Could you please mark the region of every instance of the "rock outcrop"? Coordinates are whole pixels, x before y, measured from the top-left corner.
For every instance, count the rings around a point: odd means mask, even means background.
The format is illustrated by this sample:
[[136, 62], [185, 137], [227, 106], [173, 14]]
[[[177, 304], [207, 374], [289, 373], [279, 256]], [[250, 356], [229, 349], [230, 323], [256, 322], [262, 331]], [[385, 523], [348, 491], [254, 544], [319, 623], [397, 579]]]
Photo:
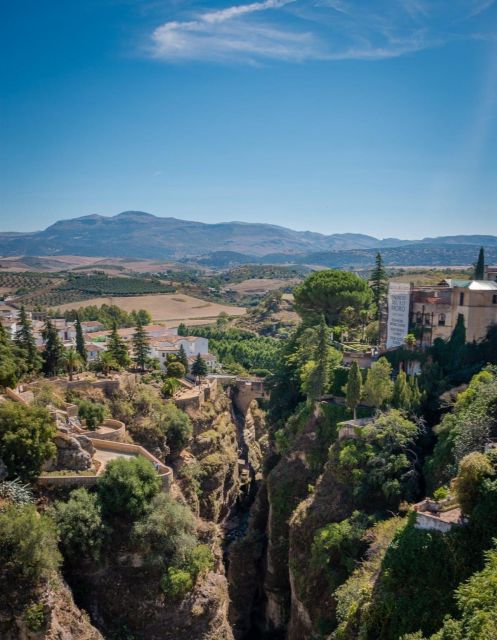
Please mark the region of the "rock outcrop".
[[75, 604], [70, 590], [58, 574], [50, 582], [38, 595], [36, 603], [40, 608], [43, 619], [39, 629], [35, 630], [31, 629], [26, 614], [26, 607], [21, 611], [15, 611], [15, 602], [8, 612], [0, 605], [0, 639], [5, 640], [104, 640], [103, 636], [91, 623], [88, 615], [79, 609]]
[[56, 456], [45, 465], [45, 470], [49, 471], [54, 470], [64, 470], [83, 471], [92, 467], [92, 455], [94, 451], [93, 445], [89, 439], [85, 437], [74, 437], [59, 431], [53, 441], [57, 448]]

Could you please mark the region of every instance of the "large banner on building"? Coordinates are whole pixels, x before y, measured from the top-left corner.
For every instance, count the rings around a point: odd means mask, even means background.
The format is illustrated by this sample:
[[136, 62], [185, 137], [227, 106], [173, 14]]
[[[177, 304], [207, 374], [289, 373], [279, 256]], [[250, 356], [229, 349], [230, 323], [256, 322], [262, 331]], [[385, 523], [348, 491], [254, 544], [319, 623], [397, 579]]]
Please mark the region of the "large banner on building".
[[388, 309], [387, 332], [387, 338], [386, 345], [387, 349], [395, 348], [403, 345], [409, 328], [410, 292], [411, 287], [410, 284], [400, 283], [389, 283], [388, 294]]

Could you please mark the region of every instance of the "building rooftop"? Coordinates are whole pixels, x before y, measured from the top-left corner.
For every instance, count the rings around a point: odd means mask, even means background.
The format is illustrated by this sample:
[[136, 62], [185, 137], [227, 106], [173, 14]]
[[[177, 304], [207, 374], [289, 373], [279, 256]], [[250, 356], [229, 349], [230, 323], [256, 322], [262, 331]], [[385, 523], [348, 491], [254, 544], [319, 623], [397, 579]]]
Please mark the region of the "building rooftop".
[[471, 290], [493, 290], [497, 291], [497, 282], [486, 280], [473, 280], [451, 279], [447, 279], [446, 281], [449, 285], [451, 287], [467, 288]]

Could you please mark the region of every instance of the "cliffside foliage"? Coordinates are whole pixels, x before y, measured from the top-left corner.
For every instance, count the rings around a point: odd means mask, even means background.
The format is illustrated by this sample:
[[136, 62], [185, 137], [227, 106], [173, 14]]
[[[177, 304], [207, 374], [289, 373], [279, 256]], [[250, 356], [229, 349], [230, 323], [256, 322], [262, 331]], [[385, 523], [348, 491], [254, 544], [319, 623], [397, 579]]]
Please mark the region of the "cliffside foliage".
[[55, 434], [55, 428], [47, 410], [36, 406], [28, 406], [8, 401], [0, 404], [0, 458], [6, 466], [9, 478], [19, 477], [23, 480], [32, 480], [38, 475], [44, 462], [55, 454], [56, 449], [52, 441]]

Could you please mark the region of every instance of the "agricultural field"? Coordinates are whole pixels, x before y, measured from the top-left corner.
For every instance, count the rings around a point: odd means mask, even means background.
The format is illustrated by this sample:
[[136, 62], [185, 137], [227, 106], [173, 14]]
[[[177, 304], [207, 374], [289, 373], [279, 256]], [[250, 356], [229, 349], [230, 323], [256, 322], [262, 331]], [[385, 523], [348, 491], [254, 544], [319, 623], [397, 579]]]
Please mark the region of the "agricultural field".
[[174, 287], [161, 282], [156, 278], [143, 278], [130, 276], [114, 277], [101, 272], [96, 272], [89, 274], [60, 273], [58, 278], [51, 278], [35, 273], [31, 279], [31, 274], [15, 274], [16, 280], [13, 274], [0, 274], [5, 282], [25, 283], [25, 287], [19, 287], [15, 292], [19, 297], [15, 302], [23, 304], [28, 308], [39, 307], [56, 307], [63, 304], [79, 302], [99, 296], [117, 295], [122, 296], [134, 296], [142, 294], [165, 293], [171, 293], [175, 291]]
[[70, 303], [56, 306], [62, 312], [67, 310], [80, 308], [91, 305], [112, 304], [117, 306], [128, 312], [138, 309], [145, 309], [150, 313], [154, 322], [160, 322], [168, 326], [174, 326], [180, 322], [187, 322], [191, 324], [202, 324], [214, 320], [221, 312], [233, 316], [240, 316], [245, 314], [245, 308], [209, 302], [183, 294], [159, 294], [157, 295], [102, 297], [89, 299], [78, 303]]
[[283, 279], [279, 278], [272, 279], [270, 278], [254, 278], [252, 279], [248, 279], [238, 283], [230, 284], [223, 288], [223, 291], [231, 291], [236, 293], [239, 295], [262, 295], [269, 291], [286, 288], [290, 288], [301, 282], [300, 278]]
[[38, 291], [42, 289], [56, 285], [60, 281], [42, 274], [34, 272], [20, 272], [0, 271], [0, 293], [3, 295], [22, 295]]
[[401, 268], [393, 272], [389, 277], [391, 281], [403, 283], [411, 283], [418, 286], [429, 285], [435, 285], [447, 278], [462, 279], [467, 279], [472, 277], [472, 270], [464, 267], [458, 268], [436, 268], [438, 269], [429, 268], [423, 269], [419, 268]]

